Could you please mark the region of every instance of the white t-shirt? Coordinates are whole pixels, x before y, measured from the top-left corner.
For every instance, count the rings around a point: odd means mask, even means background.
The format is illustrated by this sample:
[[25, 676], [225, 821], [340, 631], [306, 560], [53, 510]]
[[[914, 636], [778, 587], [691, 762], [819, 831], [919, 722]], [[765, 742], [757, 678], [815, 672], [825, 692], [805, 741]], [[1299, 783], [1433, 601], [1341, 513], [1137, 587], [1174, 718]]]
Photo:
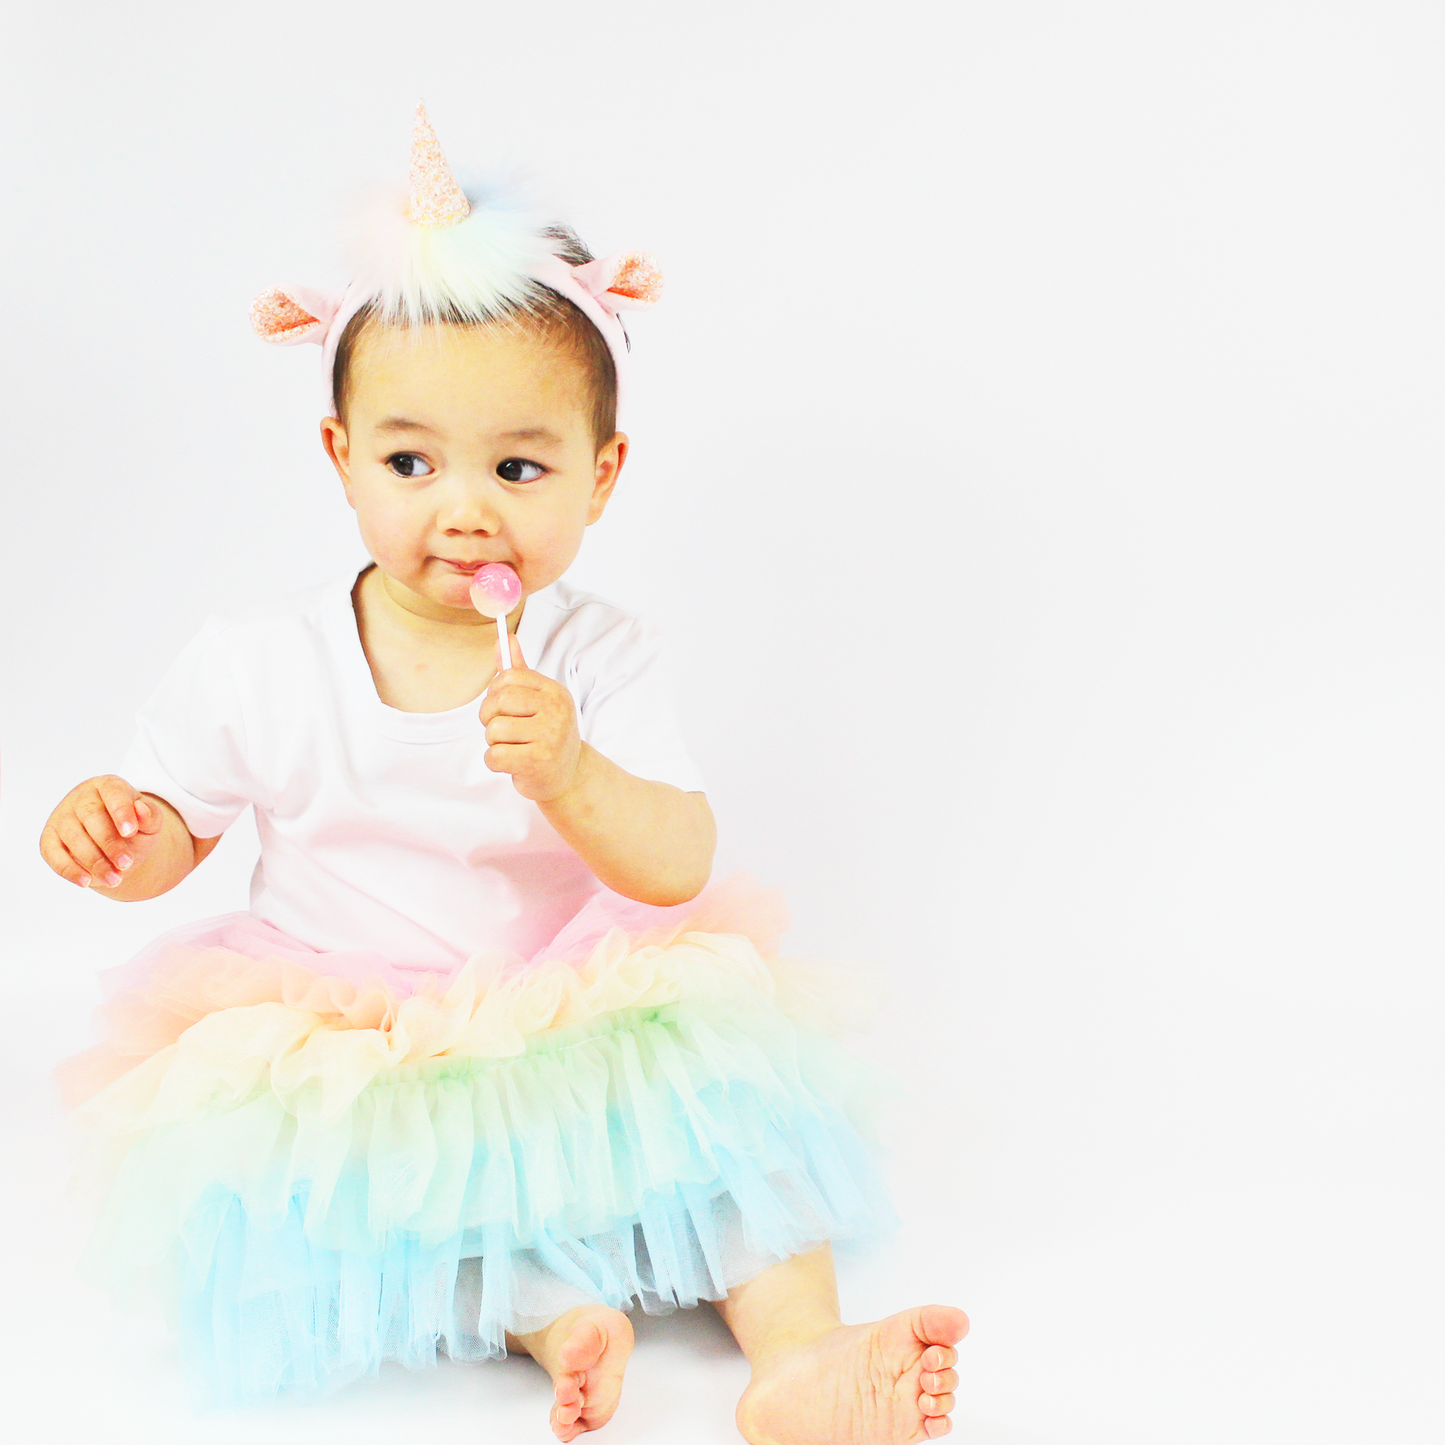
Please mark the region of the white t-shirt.
[[[373, 948], [401, 965], [450, 968], [484, 946], [499, 946], [530, 957], [603, 885], [507, 776], [487, 769], [479, 698], [435, 714], [400, 711], [380, 701], [361, 643], [351, 597], [355, 573], [323, 585], [206, 621], [137, 715], [138, 733], [117, 770], [127, 781], [172, 803], [196, 837], [216, 836], [253, 804], [262, 848], [249, 891], [251, 912], [316, 949]], [[700, 792], [704, 785], [681, 740], [654, 627], [560, 581], [529, 596], [516, 634], [528, 666], [564, 684], [576, 702], [581, 738], [636, 776]]]

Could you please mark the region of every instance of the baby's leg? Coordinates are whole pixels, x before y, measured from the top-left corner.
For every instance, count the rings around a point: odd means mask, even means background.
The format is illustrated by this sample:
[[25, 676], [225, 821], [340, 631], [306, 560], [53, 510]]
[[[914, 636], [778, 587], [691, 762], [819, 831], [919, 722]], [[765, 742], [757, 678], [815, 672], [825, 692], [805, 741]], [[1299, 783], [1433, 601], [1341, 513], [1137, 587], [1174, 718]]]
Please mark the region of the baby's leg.
[[601, 1304], [576, 1306], [540, 1330], [518, 1336], [506, 1334], [507, 1350], [531, 1354], [553, 1378], [557, 1398], [549, 1416], [554, 1433], [564, 1442], [585, 1431], [599, 1428], [611, 1418], [619, 1399], [625, 1368], [633, 1347], [633, 1329], [626, 1314]]
[[716, 1305], [752, 1366], [752, 1378], [737, 1407], [737, 1426], [750, 1445], [898, 1445], [940, 1437], [952, 1428], [947, 1416], [954, 1403], [956, 1345], [969, 1327], [963, 1311], [939, 1304], [917, 1307], [868, 1324], [848, 1326], [841, 1324], [831, 1249], [826, 1245], [778, 1264], [733, 1290]]

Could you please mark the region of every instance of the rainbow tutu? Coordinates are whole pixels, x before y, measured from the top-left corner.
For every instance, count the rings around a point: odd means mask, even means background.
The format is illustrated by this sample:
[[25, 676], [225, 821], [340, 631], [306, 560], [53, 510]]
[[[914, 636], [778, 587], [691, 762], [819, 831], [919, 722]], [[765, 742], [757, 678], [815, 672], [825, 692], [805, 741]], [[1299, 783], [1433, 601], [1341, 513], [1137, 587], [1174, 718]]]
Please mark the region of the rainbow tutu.
[[125, 1305], [157, 1296], [168, 1312], [199, 1402], [218, 1406], [334, 1388], [395, 1360], [411, 1367], [506, 1355], [505, 1334], [531, 1331], [584, 1301], [661, 1313], [716, 1298], [775, 1262], [830, 1240], [874, 1240], [897, 1223], [882, 1177], [883, 1100], [902, 1095], [900, 1080], [848, 1050], [838, 1036], [862, 1024], [881, 996], [864, 974], [779, 956], [782, 911], [776, 896], [737, 879], [670, 909], [599, 894], [531, 961], [479, 952], [451, 973], [406, 968], [368, 951], [317, 952], [246, 912], [204, 920], [166, 934], [104, 979], [106, 1039], [56, 1071], [79, 1132], [76, 1182], [98, 1211], [82, 1264]]

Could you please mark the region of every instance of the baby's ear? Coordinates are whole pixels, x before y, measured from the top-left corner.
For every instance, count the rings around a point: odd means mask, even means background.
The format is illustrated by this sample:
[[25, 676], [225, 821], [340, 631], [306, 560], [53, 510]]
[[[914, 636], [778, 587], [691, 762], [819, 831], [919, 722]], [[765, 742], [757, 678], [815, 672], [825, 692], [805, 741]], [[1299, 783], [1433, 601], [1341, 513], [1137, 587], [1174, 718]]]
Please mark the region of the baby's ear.
[[299, 287], [270, 288], [257, 296], [250, 307], [250, 317], [253, 328], [261, 339], [278, 345], [292, 345], [310, 341], [324, 345], [327, 332], [340, 307], [342, 298], [339, 294]]

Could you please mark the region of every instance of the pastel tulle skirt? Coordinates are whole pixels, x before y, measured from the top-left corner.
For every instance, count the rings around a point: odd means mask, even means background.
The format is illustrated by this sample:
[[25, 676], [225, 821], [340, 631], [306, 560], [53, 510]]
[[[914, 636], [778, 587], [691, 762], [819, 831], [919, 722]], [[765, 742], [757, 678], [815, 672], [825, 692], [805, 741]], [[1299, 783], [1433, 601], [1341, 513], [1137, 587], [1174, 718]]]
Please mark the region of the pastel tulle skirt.
[[104, 974], [108, 1038], [61, 1065], [56, 1078], [79, 1127], [76, 1181], [98, 1212], [82, 1265], [124, 1304], [160, 1296], [200, 1402], [221, 1405], [328, 1390], [395, 1360], [412, 1367], [506, 1354], [505, 1334], [531, 1331], [585, 1301], [661, 1313], [716, 1298], [776, 1262], [830, 1240], [873, 1241], [897, 1222], [882, 1179], [883, 1100], [903, 1097], [900, 1080], [849, 1051], [837, 1036], [865, 1022], [881, 996], [866, 974], [779, 957], [780, 902], [751, 883], [736, 879], [676, 908], [655, 908], [601, 893], [532, 961], [479, 952], [451, 974], [405, 969], [371, 952], [316, 952], [245, 912], [204, 920], [160, 937], [128, 964]]

